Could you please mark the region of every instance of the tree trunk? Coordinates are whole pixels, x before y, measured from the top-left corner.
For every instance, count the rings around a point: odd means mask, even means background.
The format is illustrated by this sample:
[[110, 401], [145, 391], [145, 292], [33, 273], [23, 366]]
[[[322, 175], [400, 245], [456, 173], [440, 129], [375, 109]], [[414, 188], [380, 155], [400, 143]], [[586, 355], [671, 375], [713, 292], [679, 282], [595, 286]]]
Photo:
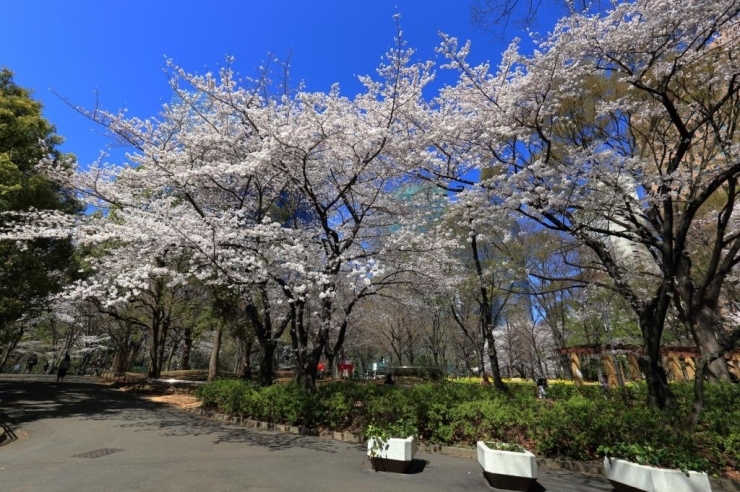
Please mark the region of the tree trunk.
[[129, 369], [131, 350], [132, 352], [132, 345], [128, 339], [125, 343], [117, 347], [114, 357], [112, 365], [112, 371], [115, 373], [125, 373]]
[[305, 350], [307, 349], [303, 341], [304, 336], [305, 338], [305, 330], [302, 329], [299, 340], [298, 324], [302, 322], [302, 311], [299, 306], [292, 317], [291, 326], [289, 332], [291, 340], [294, 358], [295, 358], [294, 383], [302, 386], [305, 371], [304, 369], [307, 359]]
[[689, 422], [690, 430], [693, 432], [697, 425], [704, 405], [704, 377], [706, 369], [708, 366], [704, 357], [699, 357], [697, 360], [695, 377], [694, 382], [694, 399], [692, 411], [689, 418]]
[[[334, 372], [334, 363], [336, 359], [336, 355], [341, 352], [346, 336], [346, 332], [348, 324], [346, 317], [340, 327], [336, 342], [332, 347], [327, 341], [324, 351], [325, 356], [327, 360], [327, 364], [325, 373], [331, 374], [333, 378]], [[356, 302], [352, 301], [345, 312], [348, 317], [355, 303]]]
[[171, 371], [171, 366], [174, 355], [179, 344], [179, 337], [177, 340], [173, 340], [172, 346], [170, 351], [169, 352], [166, 365], [167, 371]]
[[11, 341], [7, 346], [5, 351], [3, 355], [2, 361], [0, 361], [0, 372], [3, 372], [3, 369], [10, 355], [16, 347], [23, 335], [23, 329], [20, 329], [17, 335]]
[[[332, 317], [332, 300], [327, 296], [321, 303], [321, 327], [319, 328], [314, 347], [307, 355], [303, 364], [301, 376], [304, 389], [310, 394], [314, 394], [316, 391], [317, 367], [321, 356], [328, 342]], [[302, 339], [301, 342], [308, 341], [304, 337], [306, 331], [303, 325], [303, 317], [297, 324], [297, 328]], [[335, 287], [331, 285], [331, 291]]]
[[[331, 301], [325, 298], [322, 302], [322, 323], [313, 349], [307, 353], [303, 364], [300, 382], [308, 393], [313, 395], [316, 391], [317, 367], [321, 356], [328, 341], [329, 331], [331, 320]], [[305, 332], [305, 328], [299, 325], [298, 327], [301, 332]]]
[[334, 363], [336, 356], [336, 354], [332, 352], [325, 349], [324, 353], [326, 360], [326, 366], [324, 372], [324, 377], [330, 376], [330, 377], [334, 378]]
[[[566, 344], [565, 336], [566, 316], [566, 309], [562, 308], [559, 309], [560, 313], [560, 321], [563, 331], [557, 330], [557, 321], [552, 330], [558, 345], [559, 349], [565, 348]], [[566, 379], [573, 380], [574, 375], [571, 369], [570, 360], [567, 354], [560, 354], [560, 364]]]
[[262, 302], [263, 306], [261, 310], [253, 303], [249, 302], [244, 306], [245, 313], [248, 317], [255, 332], [255, 335], [263, 352], [263, 357], [260, 363], [259, 383], [262, 387], [272, 385], [272, 379], [274, 356], [277, 346], [277, 340], [279, 340], [288, 325], [292, 325], [295, 315], [294, 311], [281, 322], [281, 325], [277, 329], [273, 329], [271, 316], [269, 306], [269, 297], [264, 287], [261, 291]]
[[158, 367], [157, 379], [161, 376], [162, 371], [164, 370], [165, 364], [166, 343], [169, 332], [170, 322], [169, 313], [164, 319], [160, 329], [159, 338], [157, 357], [157, 369]]
[[[480, 316], [480, 327], [483, 333], [485, 339], [488, 343], [488, 350], [494, 384], [496, 388], [502, 391], [508, 390], [502, 380], [498, 363], [498, 359], [492, 331], [494, 328], [491, 297], [485, 284], [482, 267], [478, 250], [476, 234], [474, 230], [471, 239], [471, 249], [477, 275], [481, 297], [479, 305], [481, 311]], [[499, 315], [503, 305], [498, 311]], [[473, 219], [470, 219], [471, 224]]]
[[192, 331], [189, 329], [185, 329], [184, 334], [184, 342], [182, 358], [181, 363], [181, 370], [190, 370], [190, 356], [193, 343], [192, 335]]
[[246, 340], [242, 338], [235, 337], [234, 339], [237, 347], [237, 357], [235, 358], [235, 362], [234, 373], [238, 375], [242, 375], [243, 371], [244, 363], [249, 361], [251, 366], [251, 355], [253, 343], [253, 339]]
[[278, 344], [274, 341], [261, 340], [260, 344], [263, 350], [263, 357], [260, 363], [259, 372], [259, 385], [263, 387], [270, 386], [272, 381], [274, 354]]
[[[700, 307], [696, 305], [693, 314], [695, 315], [688, 318], [692, 321], [690, 328], [695, 337], [695, 341], [699, 346], [702, 356], [711, 356], [720, 352], [720, 347], [714, 329], [714, 320], [715, 312], [705, 303]], [[730, 375], [725, 361], [723, 357], [719, 357], [707, 365], [705, 372], [710, 380], [730, 381]]]
[[562, 372], [564, 379], [573, 380], [573, 374], [571, 369], [569, 356], [565, 353], [561, 353], [558, 358], [559, 362], [559, 366]]
[[690, 259], [684, 256], [679, 264], [679, 270], [676, 275], [678, 279], [676, 286], [678, 297], [673, 299], [681, 320], [691, 334], [702, 355], [714, 360], [704, 368], [704, 372], [710, 380], [719, 380], [730, 381], [730, 376], [727, 365], [722, 357], [716, 358], [720, 351], [720, 347], [715, 330], [715, 322], [718, 309], [721, 288], [727, 273], [726, 268], [730, 268], [730, 263], [714, 270], [715, 275], [706, 275], [702, 285], [693, 285], [691, 274], [692, 267]]
[[155, 379], [159, 377], [161, 371], [159, 365], [159, 325], [157, 321], [153, 321], [152, 325], [149, 330], [150, 334], [149, 339], [149, 365], [146, 377]]
[[322, 351], [322, 347], [318, 346], [307, 354], [305, 366], [302, 368], [301, 375], [301, 381], [299, 381], [307, 392], [310, 394], [316, 393], [317, 367]]
[[507, 391], [507, 387], [503, 382], [500, 371], [496, 349], [493, 336], [489, 329], [486, 336], [488, 342], [488, 351], [491, 367], [492, 377], [496, 388], [502, 391]]
[[253, 338], [248, 341], [245, 342], [244, 356], [244, 360], [246, 361], [250, 361], [251, 364], [251, 356], [254, 342]]
[[223, 332], [223, 325], [220, 323], [218, 323], [214, 338], [213, 348], [210, 357], [208, 379], [208, 381], [212, 381], [216, 379], [218, 375], [219, 352], [220, 352], [222, 336]]
[[643, 313], [639, 320], [643, 336], [644, 351], [643, 356], [638, 361], [641, 369], [645, 376], [648, 390], [647, 402], [648, 406], [654, 407], [664, 410], [675, 410], [679, 404], [669, 387], [665, 371], [662, 365], [660, 336], [662, 331], [655, 327], [655, 321], [651, 311]]

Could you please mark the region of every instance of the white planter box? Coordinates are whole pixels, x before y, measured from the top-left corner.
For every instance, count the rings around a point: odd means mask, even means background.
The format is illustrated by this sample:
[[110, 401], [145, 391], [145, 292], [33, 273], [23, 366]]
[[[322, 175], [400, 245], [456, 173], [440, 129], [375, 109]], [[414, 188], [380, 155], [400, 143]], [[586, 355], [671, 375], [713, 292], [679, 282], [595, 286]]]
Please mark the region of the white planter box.
[[537, 478], [537, 465], [536, 458], [530, 451], [520, 452], [502, 451], [489, 448], [483, 441], [478, 441], [477, 446], [478, 461], [483, 468], [484, 474], [491, 485], [497, 488], [520, 490], [528, 490]]
[[707, 474], [690, 471], [688, 476], [679, 470], [658, 468], [630, 462], [625, 460], [604, 458], [604, 465], [606, 477], [612, 484], [617, 492], [622, 491], [632, 491], [637, 490], [649, 492], [660, 492], [664, 491], [675, 492], [711, 492], [711, 485]]
[[411, 464], [417, 450], [416, 437], [410, 436], [407, 438], [389, 438], [386, 443], [373, 451], [375, 444], [375, 439], [371, 437], [368, 441], [368, 448], [367, 454], [370, 458], [373, 468], [377, 471], [385, 471], [403, 473], [407, 471]]
[[[417, 445], [415, 437], [411, 436], [405, 439], [399, 438], [389, 438], [385, 446], [380, 446], [380, 449], [376, 450], [374, 457], [403, 461], [411, 461], [417, 450]], [[375, 445], [375, 439], [371, 437], [368, 441], [368, 456], [372, 456], [372, 449]]]

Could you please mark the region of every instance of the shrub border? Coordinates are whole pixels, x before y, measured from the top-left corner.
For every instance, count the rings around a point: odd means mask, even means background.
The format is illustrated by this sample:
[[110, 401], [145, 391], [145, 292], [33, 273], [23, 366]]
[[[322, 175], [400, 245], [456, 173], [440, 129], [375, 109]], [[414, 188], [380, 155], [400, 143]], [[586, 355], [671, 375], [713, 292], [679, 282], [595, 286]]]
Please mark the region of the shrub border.
[[[355, 433], [320, 430], [307, 427], [273, 423], [238, 417], [201, 408], [183, 408], [184, 411], [209, 419], [261, 430], [270, 430], [293, 434], [305, 435], [349, 443], [360, 444], [367, 442], [366, 436]], [[560, 460], [537, 457], [537, 467], [547, 471], [569, 471], [580, 474], [593, 475], [605, 477], [603, 464], [568, 460]], [[418, 451], [470, 459], [477, 459], [477, 449], [446, 446], [424, 443], [418, 443]], [[716, 492], [740, 492], [740, 482], [722, 478], [709, 477], [712, 490]]]

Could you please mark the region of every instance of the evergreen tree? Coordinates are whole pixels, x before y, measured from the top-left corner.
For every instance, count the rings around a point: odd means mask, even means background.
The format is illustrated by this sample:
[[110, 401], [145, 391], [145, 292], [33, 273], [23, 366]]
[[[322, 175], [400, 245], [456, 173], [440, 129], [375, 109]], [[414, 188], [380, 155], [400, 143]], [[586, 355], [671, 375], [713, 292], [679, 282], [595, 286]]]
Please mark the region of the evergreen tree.
[[[45, 158], [56, 164], [62, 164], [71, 158], [57, 150], [63, 139], [55, 133], [55, 128], [42, 115], [42, 105], [33, 99], [30, 91], [15, 84], [11, 70], [4, 68], [0, 72], [0, 230], [13, 218], [12, 212], [24, 212], [32, 209], [61, 211], [75, 213], [80, 211], [80, 206], [70, 191], [47, 179], [37, 170], [36, 165]], [[23, 335], [23, 328], [17, 325], [18, 320], [43, 306], [43, 301], [47, 295], [58, 290], [74, 270], [74, 251], [70, 240], [38, 239], [19, 246], [13, 241], [0, 241], [0, 345], [4, 350], [0, 360], [0, 368]]]

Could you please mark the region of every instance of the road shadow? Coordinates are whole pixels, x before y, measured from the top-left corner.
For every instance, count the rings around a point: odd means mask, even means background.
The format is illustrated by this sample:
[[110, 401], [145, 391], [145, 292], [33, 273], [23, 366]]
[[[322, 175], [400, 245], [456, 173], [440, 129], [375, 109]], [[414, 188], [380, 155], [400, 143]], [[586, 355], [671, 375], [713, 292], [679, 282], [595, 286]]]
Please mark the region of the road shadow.
[[593, 475], [583, 475], [565, 471], [551, 471], [540, 471], [538, 475], [538, 482], [543, 488], [538, 490], [546, 490], [548, 489], [582, 491], [604, 491], [613, 492], [613, 487], [604, 477]]
[[139, 408], [151, 410], [158, 408], [153, 403], [144, 400], [135, 395], [121, 391], [112, 390], [106, 386], [81, 377], [71, 377], [63, 383], [55, 383], [55, 376], [43, 376], [27, 377], [12, 375], [0, 375], [0, 403], [2, 410], [15, 425], [21, 425], [48, 418], [83, 417], [103, 418], [108, 415], [115, 416], [127, 410]]
[[429, 460], [417, 459], [416, 458], [412, 460], [411, 464], [405, 474], [415, 474], [422, 473], [426, 467], [429, 463]]
[[[138, 409], [124, 411], [119, 417], [131, 421], [118, 426], [129, 429], [134, 432], [157, 430], [162, 437], [203, 436], [212, 436], [214, 444], [227, 443], [238, 443], [259, 446], [274, 451], [295, 448], [302, 448], [331, 453], [337, 453], [341, 451], [337, 447], [340, 443], [311, 436], [284, 433], [276, 431], [251, 429], [237, 424], [222, 422], [191, 414], [156, 402], [156, 418], [142, 419]], [[357, 449], [365, 449], [360, 446], [356, 444]], [[345, 443], [343, 448], [349, 445]]]
[[12, 428], [9, 423], [9, 419], [4, 415], [0, 414], [0, 429], [2, 429], [2, 432], [0, 432], [0, 448], [7, 445], [17, 440], [17, 436]]
[[214, 443], [242, 443], [261, 447], [274, 451], [296, 448], [302, 448], [329, 453], [338, 453], [357, 445], [339, 443], [310, 436], [290, 434], [273, 431], [251, 429], [234, 424], [212, 420], [142, 398], [134, 393], [117, 390], [81, 377], [56, 384], [54, 376], [25, 377], [13, 375], [1, 375], [0, 380], [0, 402], [3, 411], [8, 417], [5, 421], [9, 429], [18, 428], [35, 421], [52, 418], [73, 418], [81, 422], [93, 420], [111, 420], [120, 421], [115, 426], [135, 432], [155, 432], [162, 437], [199, 436], [211, 436]]

